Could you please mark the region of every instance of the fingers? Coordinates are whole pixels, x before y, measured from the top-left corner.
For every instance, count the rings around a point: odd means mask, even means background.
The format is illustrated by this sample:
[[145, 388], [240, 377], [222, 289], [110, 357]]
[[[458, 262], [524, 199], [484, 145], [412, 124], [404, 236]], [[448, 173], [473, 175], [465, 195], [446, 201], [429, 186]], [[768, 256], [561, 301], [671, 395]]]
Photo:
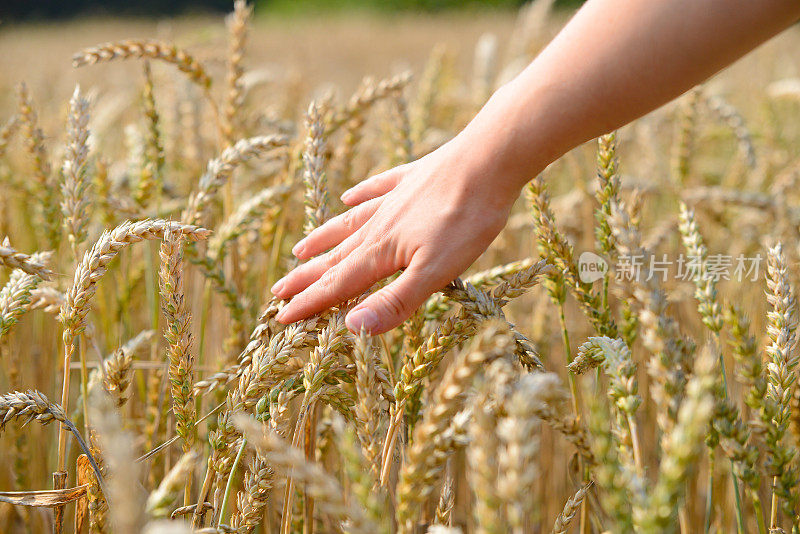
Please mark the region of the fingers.
[[287, 324], [323, 311], [362, 293], [379, 279], [388, 274], [377, 271], [377, 260], [376, 255], [356, 251], [336, 265], [326, 271], [313, 283], [294, 297], [281, 311], [275, 318], [282, 323]]
[[376, 198], [354, 207], [347, 211], [333, 218], [311, 232], [308, 236], [297, 243], [291, 251], [299, 259], [304, 260], [312, 257], [340, 243], [357, 230], [370, 218], [381, 203], [381, 199]]
[[326, 254], [317, 257], [297, 267], [272, 286], [271, 291], [278, 298], [286, 299], [304, 290], [319, 279], [324, 273], [344, 260], [360, 244], [356, 236], [351, 235], [338, 246]]
[[426, 273], [427, 269], [417, 255], [413, 258], [411, 264], [400, 275], [396, 280], [370, 296], [348, 313], [346, 320], [346, 324], [349, 330], [355, 333], [360, 332], [362, 328], [372, 335], [381, 334], [399, 325], [412, 315], [438, 287], [433, 287], [430, 278]]
[[400, 181], [404, 174], [404, 166], [399, 166], [378, 174], [361, 182], [343, 193], [341, 197], [342, 202], [353, 207], [366, 201], [383, 195], [392, 190]]

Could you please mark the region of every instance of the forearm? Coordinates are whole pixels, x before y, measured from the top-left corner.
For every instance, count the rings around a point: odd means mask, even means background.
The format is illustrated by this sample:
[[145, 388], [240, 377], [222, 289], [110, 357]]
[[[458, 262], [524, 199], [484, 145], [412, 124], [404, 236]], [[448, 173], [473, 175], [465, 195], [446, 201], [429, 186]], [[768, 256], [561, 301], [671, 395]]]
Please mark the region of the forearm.
[[800, 16], [800, 0], [589, 0], [546, 49], [516, 78], [498, 91], [459, 137], [478, 149], [472, 152], [476, 158], [491, 162], [491, 173], [517, 193], [527, 181], [562, 154], [581, 143], [626, 124], [671, 100], [786, 28]]

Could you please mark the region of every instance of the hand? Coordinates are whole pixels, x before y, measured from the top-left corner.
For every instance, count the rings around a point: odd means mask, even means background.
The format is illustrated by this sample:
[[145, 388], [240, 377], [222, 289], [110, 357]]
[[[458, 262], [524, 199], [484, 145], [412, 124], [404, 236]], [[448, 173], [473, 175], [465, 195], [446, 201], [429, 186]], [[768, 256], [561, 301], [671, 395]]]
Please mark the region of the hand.
[[487, 157], [477, 156], [481, 148], [458, 137], [437, 150], [415, 162], [400, 166], [366, 180], [342, 194], [342, 201], [353, 208], [322, 225], [296, 244], [292, 252], [298, 259], [310, 261], [296, 268], [273, 286], [272, 291], [278, 297], [291, 300], [276, 317], [279, 321], [286, 324], [305, 318], [362, 293], [378, 281], [403, 270], [397, 279], [370, 296], [348, 313], [345, 322], [351, 331], [358, 332], [362, 327], [373, 335], [385, 332], [401, 324], [431, 295], [465, 271], [490, 244], [504, 226], [519, 189], [497, 184]]

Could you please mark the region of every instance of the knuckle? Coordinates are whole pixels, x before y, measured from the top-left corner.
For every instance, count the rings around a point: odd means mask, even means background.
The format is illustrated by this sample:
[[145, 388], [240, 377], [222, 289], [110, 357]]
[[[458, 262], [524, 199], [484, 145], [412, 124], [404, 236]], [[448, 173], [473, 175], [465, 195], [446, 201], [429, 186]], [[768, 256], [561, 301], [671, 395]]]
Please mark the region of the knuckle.
[[333, 286], [334, 282], [334, 278], [332, 272], [332, 270], [328, 270], [320, 277], [317, 283], [318, 287], [322, 290], [329, 290]]
[[392, 287], [386, 287], [380, 294], [382, 303], [386, 310], [395, 316], [402, 316], [406, 314], [407, 306], [402, 298], [397, 293]]
[[355, 216], [356, 208], [351, 208], [343, 213], [341, 216], [341, 224], [345, 230], [350, 231], [354, 229], [355, 221]]
[[340, 262], [343, 258], [343, 251], [341, 246], [337, 246], [326, 253], [325, 258], [325, 264], [330, 267]]
[[393, 270], [395, 266], [393, 260], [387, 257], [387, 244], [382, 240], [376, 240], [364, 245], [360, 255], [367, 268], [367, 272], [369, 276], [376, 280], [381, 279], [387, 270]]

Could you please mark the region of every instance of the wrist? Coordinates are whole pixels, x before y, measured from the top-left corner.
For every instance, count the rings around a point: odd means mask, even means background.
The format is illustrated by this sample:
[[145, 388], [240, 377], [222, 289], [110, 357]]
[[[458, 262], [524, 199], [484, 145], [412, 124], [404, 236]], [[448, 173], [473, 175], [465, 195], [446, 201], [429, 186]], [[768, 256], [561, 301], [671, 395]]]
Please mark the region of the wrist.
[[513, 81], [498, 89], [466, 128], [453, 140], [464, 149], [459, 151], [471, 160], [472, 165], [481, 169], [481, 174], [490, 180], [493, 190], [503, 195], [516, 199], [523, 187], [561, 154], [545, 115], [546, 88], [534, 88]]

